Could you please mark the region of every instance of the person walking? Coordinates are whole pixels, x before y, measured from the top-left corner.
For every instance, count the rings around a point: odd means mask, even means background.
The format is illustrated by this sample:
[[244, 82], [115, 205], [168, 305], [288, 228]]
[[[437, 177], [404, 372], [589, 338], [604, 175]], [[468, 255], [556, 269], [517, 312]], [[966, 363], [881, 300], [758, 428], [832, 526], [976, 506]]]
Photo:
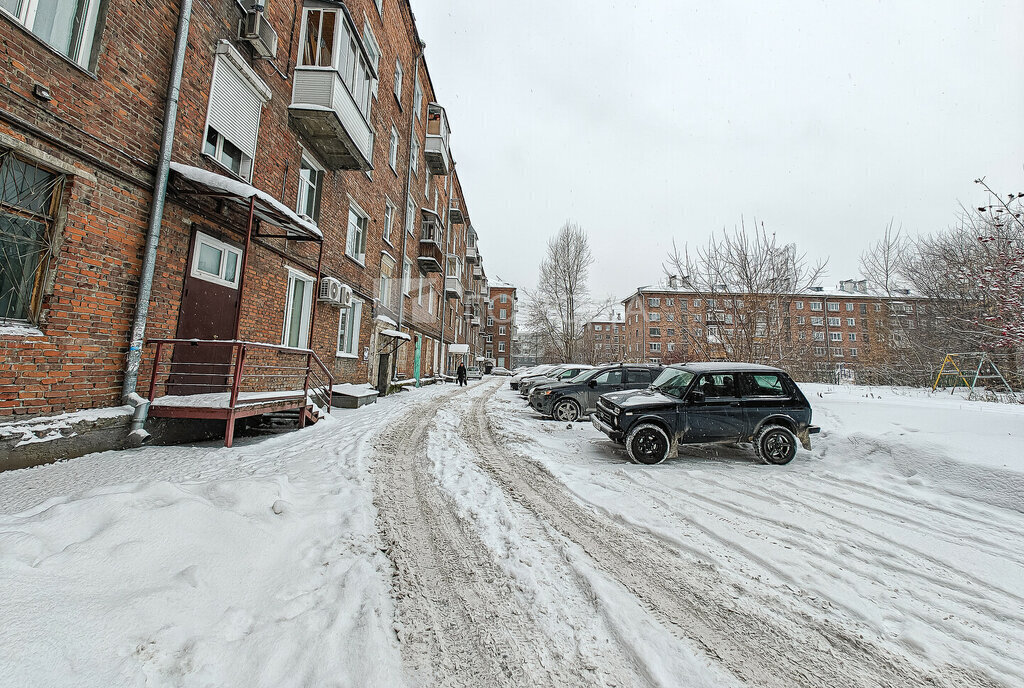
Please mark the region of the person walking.
[[457, 369], [457, 381], [459, 386], [467, 386], [467, 373], [466, 368], [463, 362], [460, 363]]

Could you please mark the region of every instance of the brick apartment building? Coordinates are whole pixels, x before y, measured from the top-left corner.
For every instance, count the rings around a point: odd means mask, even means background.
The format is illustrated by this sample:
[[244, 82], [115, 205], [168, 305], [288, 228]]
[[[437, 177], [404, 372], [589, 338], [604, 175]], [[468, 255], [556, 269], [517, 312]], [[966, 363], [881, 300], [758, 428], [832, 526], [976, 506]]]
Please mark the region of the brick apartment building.
[[487, 320], [487, 329], [486, 358], [492, 360], [496, 366], [512, 369], [516, 364], [514, 353], [517, 335], [516, 318], [518, 311], [517, 289], [513, 285], [496, 280], [491, 283], [490, 292], [489, 316]]
[[[897, 359], [907, 331], [919, 326], [926, 303], [907, 289], [891, 294], [879, 293], [862, 280], [845, 280], [835, 289], [815, 287], [803, 292], [783, 295], [767, 304], [763, 296], [723, 291], [712, 293], [699, 292], [676, 277], [666, 284], [642, 287], [622, 302], [625, 309], [625, 360], [667, 363], [701, 360], [751, 359], [771, 356], [805, 379], [871, 379], [874, 370]], [[749, 354], [771, 341], [772, 353], [756, 356]]]
[[[478, 319], [488, 290], [450, 144], [447, 115], [435, 92], [408, 0], [287, 1], [251, 10], [232, 0], [199, 3], [128, 0], [16, 0], [0, 3], [0, 43], [5, 67], [0, 76], [0, 416], [35, 416], [121, 405], [135, 389], [146, 396], [158, 352], [156, 396], [303, 388], [303, 379], [387, 386], [394, 377], [431, 377], [453, 369], [452, 345], [466, 346], [470, 357], [482, 354]], [[138, 296], [151, 273], [149, 297], [139, 309]]]
[[624, 361], [627, 348], [624, 317], [621, 313], [613, 313], [603, 318], [595, 318], [586, 324], [584, 330], [583, 341], [586, 363], [594, 365]]

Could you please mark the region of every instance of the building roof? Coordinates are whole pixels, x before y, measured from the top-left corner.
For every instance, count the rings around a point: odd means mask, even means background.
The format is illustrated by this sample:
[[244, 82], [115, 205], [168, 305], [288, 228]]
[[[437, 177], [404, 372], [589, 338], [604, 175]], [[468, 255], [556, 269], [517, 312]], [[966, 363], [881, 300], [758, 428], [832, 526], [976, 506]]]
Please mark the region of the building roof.
[[[802, 296], [807, 298], [820, 297], [832, 297], [837, 298], [850, 297], [899, 299], [904, 298], [925, 298], [920, 292], [904, 287], [894, 287], [888, 292], [869, 284], [864, 280], [852, 280], [843, 280], [835, 287], [812, 286], [786, 294], [788, 296]], [[663, 283], [659, 284], [642, 286], [619, 303], [625, 304], [638, 295], [649, 295], [654, 296], [666, 294], [671, 295], [675, 294], [698, 297], [741, 296], [750, 292], [725, 288], [712, 291], [702, 291], [689, 286], [672, 287]]]

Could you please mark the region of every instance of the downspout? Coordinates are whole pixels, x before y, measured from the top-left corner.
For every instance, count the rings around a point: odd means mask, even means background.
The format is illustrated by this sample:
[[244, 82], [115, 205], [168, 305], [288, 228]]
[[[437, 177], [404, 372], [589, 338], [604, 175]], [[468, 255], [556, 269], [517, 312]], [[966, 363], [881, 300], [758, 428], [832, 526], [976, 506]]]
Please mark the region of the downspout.
[[136, 389], [148, 316], [160, 232], [166, 198], [168, 180], [183, 70], [186, 53], [192, 8], [192, 0], [181, 0], [163, 124], [163, 133], [154, 183], [154, 192], [136, 302], [136, 309], [130, 337], [130, 342], [122, 386], [122, 399], [135, 407], [130, 429], [129, 440], [131, 444], [142, 444], [150, 439], [144, 427], [149, 408], [149, 402], [136, 394]]
[[[415, 86], [418, 81], [418, 72], [425, 45], [421, 41], [415, 61], [413, 86], [414, 92], [413, 102], [410, 112], [409, 147], [410, 153], [405, 190], [406, 194], [405, 203], [408, 211], [408, 202], [411, 195], [411, 184], [413, 169], [411, 156], [412, 146], [416, 135], [415, 125], [419, 108], [416, 107], [415, 98]], [[400, 332], [404, 319], [404, 310], [405, 296], [400, 287], [400, 298], [397, 328]], [[402, 259], [402, 272], [404, 272], [408, 237], [409, 233], [403, 229], [403, 235], [401, 255]], [[419, 210], [414, 207], [413, 232], [416, 233], [415, 215]], [[397, 361], [397, 357], [392, 362], [392, 370], [394, 371]], [[404, 273], [402, 281], [404, 284]]]

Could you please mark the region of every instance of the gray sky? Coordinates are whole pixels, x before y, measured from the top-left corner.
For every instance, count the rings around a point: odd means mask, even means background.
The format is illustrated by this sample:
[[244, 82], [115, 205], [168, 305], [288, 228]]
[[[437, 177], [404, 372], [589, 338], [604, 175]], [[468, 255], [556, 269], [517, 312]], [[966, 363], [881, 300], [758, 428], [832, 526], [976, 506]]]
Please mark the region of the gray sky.
[[1024, 190], [1024, 3], [935, 0], [912, 2], [822, 1], [750, 2], [524, 0], [513, 4], [483, 0], [412, 0], [435, 88], [452, 126], [452, 148], [488, 273], [527, 288], [534, 283], [545, 240], [568, 218], [587, 229], [596, 259], [590, 282], [595, 295], [624, 297], [638, 285], [659, 280], [671, 241], [702, 243], [710, 233], [755, 218], [814, 258], [829, 258], [829, 283], [856, 274], [859, 252], [881, 235], [890, 218], [912, 233], [926, 233], [950, 225], [961, 202], [973, 206], [985, 198], [972, 180], [983, 174], [999, 192]]

